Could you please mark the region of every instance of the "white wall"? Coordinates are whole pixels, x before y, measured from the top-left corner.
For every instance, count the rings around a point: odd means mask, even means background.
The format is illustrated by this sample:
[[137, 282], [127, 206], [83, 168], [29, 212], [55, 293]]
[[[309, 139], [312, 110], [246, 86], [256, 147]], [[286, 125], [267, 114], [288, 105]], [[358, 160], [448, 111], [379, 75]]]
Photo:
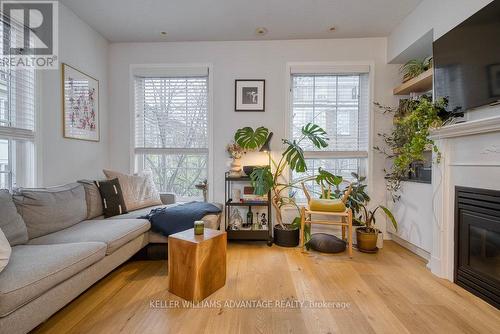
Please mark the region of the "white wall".
[[433, 192], [431, 184], [412, 182], [402, 182], [402, 195], [400, 200], [393, 207], [393, 212], [398, 222], [398, 231], [394, 233], [404, 240], [418, 247], [429, 254], [432, 248], [432, 233], [433, 211], [432, 202]]
[[40, 89], [40, 107], [38, 114], [40, 123], [38, 132], [39, 140], [37, 147], [40, 151], [38, 165], [38, 178], [37, 182], [39, 186], [50, 186], [74, 181], [81, 178], [97, 178], [102, 177], [101, 169], [108, 165], [108, 84], [107, 77], [108, 43], [104, 38], [85, 23], [63, 4], [59, 3], [59, 63], [67, 63], [76, 68], [99, 80], [100, 134], [100, 142], [88, 142], [63, 138], [62, 118], [61, 75], [61, 67], [57, 70], [38, 70]]
[[[152, 43], [127, 43], [111, 44], [109, 56], [110, 104], [110, 164], [112, 168], [128, 172], [131, 164], [130, 157], [130, 130], [131, 118], [129, 88], [129, 68], [131, 64], [164, 63], [211, 63], [213, 72], [214, 147], [210, 149], [214, 156], [214, 179], [212, 184], [215, 201], [223, 201], [224, 191], [223, 173], [227, 168], [228, 159], [224, 148], [232, 138], [236, 129], [245, 126], [267, 126], [273, 133], [272, 150], [280, 150], [280, 140], [285, 134], [285, 116], [287, 112], [286, 71], [286, 62], [335, 61], [367, 61], [375, 63], [374, 78], [374, 100], [386, 104], [392, 105], [396, 102], [392, 94], [392, 89], [398, 81], [398, 66], [386, 64], [386, 38], [367, 38], [359, 39], [272, 41], [216, 42]], [[234, 108], [234, 79], [266, 79], [266, 113], [235, 113]], [[385, 192], [382, 168], [384, 163], [383, 157], [375, 153], [374, 158], [374, 183], [372, 188], [373, 204], [385, 202]], [[391, 127], [393, 120], [376, 111], [374, 138], [378, 141], [376, 133]]]
[[440, 37], [493, 0], [424, 0], [393, 30], [388, 38], [388, 61], [391, 61], [404, 51], [428, 32], [433, 29], [434, 41]]

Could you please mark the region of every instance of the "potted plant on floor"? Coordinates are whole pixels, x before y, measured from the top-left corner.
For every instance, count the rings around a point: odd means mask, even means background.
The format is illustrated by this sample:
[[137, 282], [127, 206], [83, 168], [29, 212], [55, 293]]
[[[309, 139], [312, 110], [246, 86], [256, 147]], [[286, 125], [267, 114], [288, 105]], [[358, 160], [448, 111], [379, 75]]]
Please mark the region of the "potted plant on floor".
[[[301, 219], [296, 217], [293, 224], [284, 224], [281, 209], [286, 206], [294, 206], [300, 214], [300, 209], [295, 201], [294, 193], [289, 190], [299, 189], [298, 185], [302, 182], [315, 179], [314, 177], [306, 177], [298, 180], [290, 181], [286, 180], [282, 175], [288, 171], [302, 173], [307, 172], [307, 167], [304, 156], [303, 150], [300, 145], [305, 141], [310, 141], [317, 149], [322, 149], [328, 146], [328, 139], [324, 130], [316, 124], [309, 123], [302, 127], [300, 138], [294, 140], [282, 139], [285, 149], [277, 163], [270, 155], [271, 166], [256, 168], [250, 176], [255, 195], [265, 195], [271, 190], [271, 203], [275, 210], [277, 224], [274, 227], [274, 237], [276, 245], [291, 247], [297, 246], [299, 242], [299, 224], [296, 223]], [[254, 149], [263, 145], [267, 139], [268, 129], [260, 127], [254, 131], [250, 126], [237, 130], [234, 138], [236, 143], [245, 149]]]
[[366, 204], [361, 204], [360, 206], [362, 213], [358, 220], [365, 226], [359, 227], [356, 230], [357, 246], [359, 251], [369, 253], [374, 253], [378, 251], [377, 244], [377, 240], [381, 232], [375, 227], [376, 221], [376, 214], [379, 209], [382, 209], [385, 214], [389, 219], [393, 225], [393, 227], [397, 230], [398, 226], [397, 222], [394, 216], [390, 210], [384, 206], [380, 205], [371, 210], [367, 209]]

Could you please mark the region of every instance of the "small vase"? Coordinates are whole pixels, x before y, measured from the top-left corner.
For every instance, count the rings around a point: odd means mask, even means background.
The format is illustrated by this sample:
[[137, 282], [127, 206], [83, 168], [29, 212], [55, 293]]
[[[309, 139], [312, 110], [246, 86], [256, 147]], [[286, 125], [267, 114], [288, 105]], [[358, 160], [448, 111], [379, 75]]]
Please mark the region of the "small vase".
[[377, 239], [377, 248], [382, 249], [383, 247], [384, 238], [383, 237], [383, 233], [379, 231]]
[[229, 176], [232, 177], [241, 177], [242, 166], [241, 163], [241, 159], [237, 158], [233, 158], [233, 162], [232, 160], [231, 165]]

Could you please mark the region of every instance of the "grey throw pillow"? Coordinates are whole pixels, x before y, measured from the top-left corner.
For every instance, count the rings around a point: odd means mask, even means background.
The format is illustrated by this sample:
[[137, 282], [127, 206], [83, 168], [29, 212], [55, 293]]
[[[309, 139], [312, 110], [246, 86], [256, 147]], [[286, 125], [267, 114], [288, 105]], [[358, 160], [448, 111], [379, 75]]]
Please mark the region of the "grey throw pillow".
[[11, 246], [13, 246], [26, 243], [28, 240], [28, 235], [27, 228], [22, 218], [19, 214], [13, 201], [12, 196], [7, 189], [0, 189], [0, 227], [9, 242]]
[[311, 236], [311, 240], [306, 244], [307, 247], [320, 252], [327, 253], [337, 253], [345, 251], [346, 247], [346, 242], [333, 235], [328, 234], [324, 233], [316, 233]]
[[78, 183], [80, 183], [84, 186], [87, 208], [87, 215], [86, 219], [89, 220], [104, 215], [103, 209], [102, 200], [99, 190], [94, 181], [88, 180], [79, 180]]
[[46, 188], [21, 188], [15, 191], [13, 196], [14, 202], [27, 227], [29, 239], [31, 239], [64, 229], [74, 225], [86, 219], [87, 213], [87, 208], [84, 188], [82, 184], [74, 183], [61, 186]]

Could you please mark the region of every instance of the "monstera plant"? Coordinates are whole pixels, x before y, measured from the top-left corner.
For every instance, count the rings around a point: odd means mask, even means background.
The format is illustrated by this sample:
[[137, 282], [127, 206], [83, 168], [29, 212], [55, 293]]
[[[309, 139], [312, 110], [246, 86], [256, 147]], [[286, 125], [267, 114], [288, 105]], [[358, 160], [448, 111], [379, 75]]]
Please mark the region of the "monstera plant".
[[[288, 170], [299, 173], [303, 173], [307, 171], [307, 165], [305, 160], [303, 148], [300, 146], [306, 141], [310, 141], [317, 149], [322, 149], [328, 146], [328, 140], [326, 132], [319, 126], [313, 123], [309, 123], [301, 128], [301, 136], [295, 140], [281, 139], [284, 146], [284, 150], [278, 162], [271, 158], [272, 165], [255, 169], [250, 176], [252, 184], [255, 194], [264, 195], [271, 191], [271, 203], [275, 210], [276, 214], [277, 227], [283, 229], [297, 229], [296, 224], [284, 224], [281, 212], [282, 207], [289, 205], [295, 206], [299, 210], [294, 198], [292, 189], [298, 189], [301, 182], [315, 179], [317, 177], [306, 177], [301, 179], [290, 181], [286, 180], [282, 175]], [[236, 143], [242, 147], [248, 149], [255, 149], [263, 145], [267, 139], [269, 132], [265, 127], [260, 127], [254, 130], [250, 126], [237, 130], [234, 138]], [[330, 174], [330, 178], [334, 176], [325, 171], [321, 174], [325, 177], [324, 182], [327, 182], [325, 172]]]

